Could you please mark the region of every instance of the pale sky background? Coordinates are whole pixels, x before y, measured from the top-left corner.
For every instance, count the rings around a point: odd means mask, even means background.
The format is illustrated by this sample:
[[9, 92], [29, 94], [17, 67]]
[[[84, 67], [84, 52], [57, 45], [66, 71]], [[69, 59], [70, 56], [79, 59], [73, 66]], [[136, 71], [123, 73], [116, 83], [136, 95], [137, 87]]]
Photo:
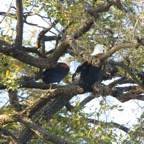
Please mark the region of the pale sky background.
[[[113, 121], [120, 124], [123, 124], [128, 127], [131, 127], [132, 125], [137, 123], [137, 120], [144, 111], [144, 102], [139, 100], [131, 100], [124, 103], [119, 102], [117, 99], [110, 96], [107, 96], [105, 99], [108, 105], [112, 106], [112, 104], [122, 106], [120, 107], [124, 109], [123, 111], [113, 110], [109, 110], [105, 111], [101, 117], [102, 120], [106, 120], [107, 122], [112, 120]], [[98, 112], [100, 108], [99, 102], [103, 99], [103, 97], [99, 97], [99, 98], [93, 100], [86, 105], [86, 108], [84, 108], [84, 111], [90, 113], [88, 112], [92, 112], [95, 114], [91, 117], [94, 118], [95, 118], [96, 114], [96, 112]], [[29, 22], [37, 23], [38, 24], [46, 27], [48, 26], [46, 22], [45, 24], [42, 19], [37, 16], [34, 16], [29, 18]], [[3, 12], [8, 10], [9, 4], [12, 1], [0, 0], [0, 12]], [[36, 28], [32, 26], [30, 27], [25, 25], [27, 28], [24, 33], [24, 38], [28, 40], [31, 34], [31, 30], [35, 31]], [[2, 99], [4, 102], [8, 101], [8, 98], [7, 93], [2, 93], [4, 92], [0, 93], [0, 104], [2, 104], [1, 101]], [[74, 97], [71, 101], [81, 100], [85, 98], [88, 94], [84, 94], [86, 95], [79, 95]], [[73, 62], [71, 69], [72, 73], [75, 70], [78, 64], [77, 62]], [[50, 49], [54, 46], [54, 42], [53, 44], [47, 43], [47, 47]], [[3, 23], [0, 23], [0, 28], [5, 26], [3, 24]], [[35, 37], [31, 40], [35, 41], [37, 37]], [[107, 84], [111, 81], [108, 81], [104, 83]], [[37, 36], [38, 32], [37, 31], [35, 35]], [[0, 22], [2, 17], [0, 15]], [[4, 97], [4, 99], [1, 98]], [[14, 26], [15, 28], [15, 25]]]

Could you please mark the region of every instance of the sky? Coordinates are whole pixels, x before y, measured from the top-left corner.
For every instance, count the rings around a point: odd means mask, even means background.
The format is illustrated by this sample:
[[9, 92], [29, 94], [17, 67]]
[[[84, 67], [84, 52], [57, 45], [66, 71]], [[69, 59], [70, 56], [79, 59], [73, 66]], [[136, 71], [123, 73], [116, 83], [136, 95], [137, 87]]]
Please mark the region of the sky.
[[[132, 125], [137, 123], [137, 120], [144, 111], [144, 102], [139, 100], [131, 100], [123, 103], [119, 102], [116, 98], [114, 98], [111, 96], [107, 96], [105, 99], [106, 103], [111, 106], [114, 104], [117, 105], [121, 106], [121, 108], [125, 109], [122, 111], [120, 111], [116, 109], [113, 110], [107, 109], [100, 118], [101, 120], [105, 120], [108, 122], [112, 120], [112, 121], [117, 123], [122, 124], [128, 127], [130, 127], [134, 126]], [[102, 96], [98, 98], [97, 98], [88, 103], [84, 109], [84, 111], [88, 113], [91, 112], [95, 113], [92, 117], [92, 118], [96, 118], [96, 113], [99, 112], [100, 107], [99, 103], [103, 98]], [[29, 22], [31, 22], [36, 23], [42, 26], [43, 26], [47, 27], [47, 23], [43, 22], [42, 19], [36, 16], [35, 16], [28, 18]], [[0, 12], [7, 11], [9, 5], [8, 1], [4, 0], [0, 0], [0, 5], [1, 7]], [[25, 39], [29, 39], [30, 31], [31, 30], [33, 29], [34, 32], [35, 28], [36, 27], [29, 27], [25, 25], [25, 26], [27, 29], [25, 32]], [[71, 101], [73, 101], [73, 102], [77, 100], [81, 101], [82, 100], [89, 94], [84, 94], [86, 95], [78, 95], [74, 97]], [[74, 61], [72, 65], [71, 66], [71, 72], [73, 73], [79, 64], [78, 62]], [[7, 93], [0, 93], [0, 97], [3, 98], [1, 97], [5, 98], [3, 99], [6, 103], [8, 100]], [[47, 47], [50, 49], [54, 46], [54, 42], [53, 44], [49, 43], [47, 43]], [[35, 41], [37, 37], [35, 37], [31, 40]], [[0, 23], [0, 27], [2, 27], [5, 25], [1, 24]], [[38, 33], [41, 29], [35, 33], [36, 36]], [[104, 83], [107, 84], [111, 81], [108, 81]], [[1, 22], [1, 18], [0, 16], [0, 20]], [[10, 0], [9, 2], [11, 2]]]

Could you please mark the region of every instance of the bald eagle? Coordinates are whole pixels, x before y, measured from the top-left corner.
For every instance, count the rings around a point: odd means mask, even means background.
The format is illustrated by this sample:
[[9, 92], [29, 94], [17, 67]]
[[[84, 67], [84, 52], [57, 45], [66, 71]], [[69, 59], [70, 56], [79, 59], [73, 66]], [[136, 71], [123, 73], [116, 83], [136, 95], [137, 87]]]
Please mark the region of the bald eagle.
[[[84, 62], [80, 65], [77, 68], [73, 76], [73, 78], [75, 77], [76, 73], [80, 73], [79, 84], [84, 90], [86, 92], [91, 91], [92, 89], [93, 84], [97, 81], [98, 81], [99, 77], [100, 77], [100, 73], [102, 68], [102, 66], [94, 66], [90, 63], [86, 61]], [[94, 51], [91, 55], [95, 57], [98, 57], [104, 54], [104, 46], [99, 44], [97, 46], [96, 44]]]
[[43, 82], [47, 84], [55, 83], [55, 82], [59, 83], [65, 78], [68, 73], [70, 69], [69, 65], [70, 65], [71, 60], [70, 59], [72, 58], [68, 57], [66, 57], [61, 60], [64, 62], [58, 62], [56, 67], [52, 68], [48, 68], [44, 71], [42, 75], [43, 75], [42, 78]]

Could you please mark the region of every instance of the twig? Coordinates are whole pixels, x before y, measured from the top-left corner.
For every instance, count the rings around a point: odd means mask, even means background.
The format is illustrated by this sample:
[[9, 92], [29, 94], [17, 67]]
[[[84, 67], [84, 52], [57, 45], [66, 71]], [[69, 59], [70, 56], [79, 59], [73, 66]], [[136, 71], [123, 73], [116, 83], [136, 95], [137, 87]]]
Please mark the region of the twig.
[[[13, 2], [13, 0], [12, 0], [10, 4], [9, 8], [6, 13], [4, 11], [3, 15], [4, 13], [5, 15], [0, 22], [1, 24], [2, 22], [8, 14], [11, 8], [11, 6]], [[2, 14], [2, 12], [0, 13]]]

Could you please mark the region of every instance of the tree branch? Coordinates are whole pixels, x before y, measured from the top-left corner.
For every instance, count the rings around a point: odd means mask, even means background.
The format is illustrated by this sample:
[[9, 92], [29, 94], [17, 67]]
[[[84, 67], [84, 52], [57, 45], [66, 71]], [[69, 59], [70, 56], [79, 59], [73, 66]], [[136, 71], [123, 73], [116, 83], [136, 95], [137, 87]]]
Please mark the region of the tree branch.
[[55, 20], [48, 28], [41, 31], [38, 36], [37, 41], [37, 48], [40, 48], [40, 42], [43, 36], [51, 29], [58, 23], [58, 20]]
[[[117, 128], [127, 133], [131, 130], [130, 129], [124, 126], [114, 122], [107, 122], [96, 120], [97, 119], [86, 118], [88, 121], [88, 123], [91, 123], [95, 125], [101, 125], [103, 127], [104, 126], [108, 126], [110, 128], [115, 127], [113, 128]], [[67, 117], [59, 116], [60, 119], [67, 119]], [[70, 119], [69, 117], [68, 120]]]
[[22, 111], [22, 107], [19, 102], [17, 92], [16, 90], [12, 91], [14, 90], [9, 90], [8, 92], [9, 96], [9, 100], [12, 107], [13, 109], [14, 107], [14, 110], [18, 111]]
[[80, 102], [79, 106], [82, 107], [84, 106], [89, 102], [95, 98], [96, 98], [96, 95], [92, 92], [90, 95]]
[[114, 122], [103, 122], [93, 119], [88, 119], [89, 122], [93, 124], [99, 124], [99, 123], [104, 126], [107, 125], [105, 126], [113, 127], [117, 128], [127, 133], [128, 133], [128, 132], [130, 129], [124, 126]]
[[[91, 19], [89, 19], [84, 22], [83, 23], [81, 27], [77, 30], [75, 34], [71, 36], [72, 38], [77, 39], [84, 35], [87, 31], [89, 31], [92, 26], [94, 22], [93, 18]], [[67, 39], [65, 42], [64, 40], [54, 52], [53, 55], [56, 59], [57, 61], [58, 59], [58, 58], [66, 52], [66, 50], [69, 46], [69, 42]], [[97, 9], [94, 15], [95, 16], [95, 20], [99, 19], [98, 13], [104, 12], [105, 10], [108, 11], [111, 6], [112, 5], [107, 4], [109, 5], [105, 4], [107, 5], [103, 5], [102, 7], [97, 7]]]
[[71, 112], [72, 110], [73, 108], [74, 110], [74, 106], [71, 105], [69, 101], [65, 106], [67, 110]]
[[139, 85], [139, 86], [144, 92], [144, 86], [136, 77], [132, 72], [123, 62], [119, 62], [109, 61], [109, 63], [116, 65], [124, 69], [131, 77], [134, 82]]
[[86, 13], [87, 13], [94, 17], [94, 18], [97, 17], [97, 14], [100, 13], [109, 11], [110, 7], [113, 5], [117, 7], [117, 9], [121, 10], [122, 11], [127, 12], [127, 11], [123, 6], [120, 1], [121, 0], [115, 0], [115, 2], [113, 1], [109, 1], [109, 0], [103, 4], [96, 7], [92, 7], [92, 8], [85, 9]]
[[43, 107], [52, 99], [54, 99], [62, 95], [64, 96], [62, 97], [68, 96], [66, 95], [70, 96], [74, 96], [75, 94], [79, 94], [83, 93], [83, 90], [78, 86], [70, 85], [62, 88], [56, 89], [55, 89], [51, 91], [47, 91], [49, 92], [45, 95], [41, 97], [35, 101], [34, 102], [33, 104], [24, 110], [21, 114], [30, 117], [38, 111]]
[[[49, 121], [55, 113], [59, 111], [61, 109], [62, 109], [65, 104], [69, 102], [68, 101], [74, 96], [72, 94], [71, 96], [69, 95], [65, 96], [61, 95], [55, 99], [53, 99], [46, 104], [45, 106], [35, 113], [32, 117], [33, 120], [37, 121], [42, 118], [44, 120], [48, 122], [49, 122]], [[35, 134], [30, 130], [31, 129], [25, 128], [23, 129], [17, 133], [18, 137], [19, 138], [21, 142], [25, 143]]]
[[22, 45], [23, 33], [23, 7], [22, 0], [16, 0], [16, 9], [17, 21], [16, 30], [16, 34], [15, 45], [16, 49], [22, 49]]
[[116, 97], [120, 102], [124, 102], [128, 101], [132, 99], [135, 99], [144, 101], [144, 96], [141, 91], [140, 92], [137, 88], [136, 90], [131, 90], [126, 93], [116, 96]]
[[33, 66], [41, 68], [49, 68], [47, 67], [51, 68], [55, 66], [56, 64], [55, 58], [54, 58], [51, 56], [50, 56], [47, 58], [41, 58], [43, 57], [35, 58], [35, 57], [28, 54], [23, 50], [15, 49], [15, 47], [13, 46], [9, 46], [9, 44], [1, 40], [0, 41], [0, 53], [2, 53], [8, 56], [10, 56], [24, 63], [26, 63]]
[[41, 57], [46, 58], [46, 56], [39, 51], [40, 50], [35, 47], [27, 47], [23, 46], [21, 47], [25, 50], [24, 51], [37, 54], [37, 55]]
[[73, 50], [76, 55], [80, 55], [85, 61], [87, 61], [95, 66], [98, 66], [103, 64], [108, 58], [112, 56], [112, 54], [113, 54], [117, 51], [121, 49], [132, 48], [136, 48], [141, 44], [135, 43], [122, 43], [118, 45], [116, 45], [108, 51], [107, 50], [106, 54], [102, 55], [100, 58], [96, 58], [91, 56], [83, 51], [82, 47], [81, 47], [77, 44], [75, 39], [74, 38], [70, 36], [70, 37], [67, 38], [68, 43], [69, 43]]
[[93, 87], [95, 93], [98, 95], [107, 96], [107, 95], [111, 95], [117, 98], [119, 101], [124, 102], [125, 102], [131, 99], [135, 99], [144, 100], [144, 95], [142, 95], [143, 92], [142, 91], [138, 89], [134, 90], [131, 90], [126, 93], [123, 93], [123, 91], [118, 89], [119, 88], [114, 87], [116, 88], [112, 88], [111, 86], [109, 87], [110, 84], [106, 86], [103, 86], [103, 87], [97, 84], [95, 84], [94, 89]]
[[12, 140], [15, 144], [20, 144], [19, 140], [11, 133], [7, 130], [4, 128], [0, 128], [0, 133]]
[[[50, 56], [46, 59], [42, 58], [34, 58], [34, 57], [29, 55], [24, 51], [15, 50], [13, 47], [7, 48], [7, 46], [6, 42], [0, 41], [0, 45], [2, 48], [1, 47], [0, 52], [8, 56], [11, 56], [25, 63], [41, 68], [50, 68], [55, 66], [56, 62], [59, 58], [60, 56], [64, 54], [66, 50], [69, 46], [69, 44], [65, 41], [63, 41], [55, 51], [54, 50], [53, 56], [54, 57]], [[80, 37], [90, 29], [93, 23], [93, 22], [92, 18], [91, 20], [87, 20], [78, 30], [73, 36], [75, 37], [73, 38], [78, 38]]]
[[40, 137], [48, 142], [50, 141], [55, 144], [60, 144], [69, 143], [71, 142], [68, 142], [61, 138], [57, 138], [59, 137], [53, 135], [48, 131], [44, 129], [41, 128], [41, 126], [33, 122], [32, 120], [25, 117], [24, 117], [20, 119], [19, 118], [19, 122], [23, 123], [25, 126], [29, 128], [36, 134]]
[[[34, 114], [33, 113], [32, 119], [39, 120], [39, 118], [43, 118], [44, 120], [49, 121], [53, 115], [65, 105], [73, 96], [74, 95], [69, 96], [71, 95], [60, 95], [55, 99], [50, 100], [52, 101], [47, 102], [45, 106], [44, 106], [38, 111]], [[32, 137], [33, 133], [29, 130], [25, 128], [21, 131], [20, 131], [18, 135], [19, 135], [20, 141], [25, 143], [26, 142]], [[118, 99], [120, 99], [119, 96]]]
[[48, 41], [59, 40], [63, 37], [59, 36], [48, 36], [44, 35], [44, 41]]

